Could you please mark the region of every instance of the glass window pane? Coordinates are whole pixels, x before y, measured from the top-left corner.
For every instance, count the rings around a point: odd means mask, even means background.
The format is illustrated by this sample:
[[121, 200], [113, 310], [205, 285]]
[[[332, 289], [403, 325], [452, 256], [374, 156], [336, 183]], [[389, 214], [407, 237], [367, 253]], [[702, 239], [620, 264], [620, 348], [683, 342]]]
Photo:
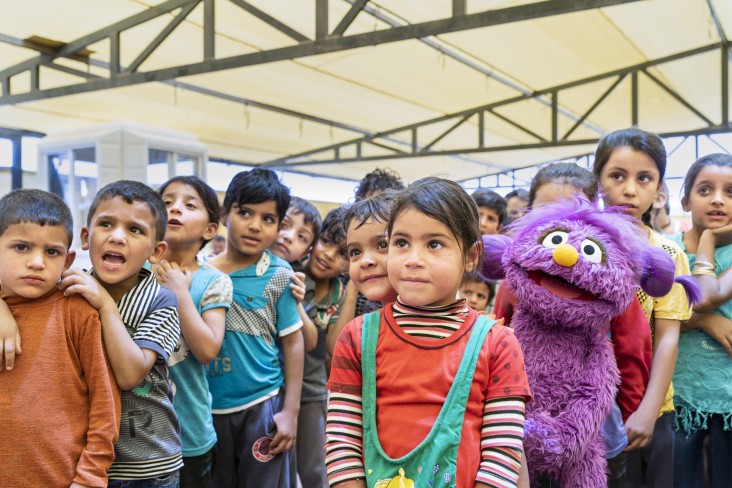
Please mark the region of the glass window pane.
[[170, 178], [168, 168], [169, 162], [172, 157], [172, 152], [156, 149], [149, 149], [149, 159], [147, 169], [147, 184], [154, 188], [158, 187], [167, 181]]
[[13, 155], [13, 145], [11, 139], [4, 139], [0, 138], [0, 167], [12, 167]]
[[21, 153], [22, 167], [23, 171], [37, 172], [38, 167], [38, 155], [37, 146], [41, 139], [36, 137], [22, 137], [21, 142]]
[[181, 154], [177, 154], [176, 163], [176, 176], [183, 176], [194, 175], [195, 169], [195, 162], [197, 158], [192, 155]]

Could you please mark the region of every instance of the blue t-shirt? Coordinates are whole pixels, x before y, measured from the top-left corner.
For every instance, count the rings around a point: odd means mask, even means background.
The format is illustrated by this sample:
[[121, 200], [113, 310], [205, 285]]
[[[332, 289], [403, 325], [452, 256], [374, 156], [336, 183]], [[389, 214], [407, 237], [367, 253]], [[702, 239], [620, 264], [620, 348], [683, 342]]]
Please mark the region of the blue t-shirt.
[[[198, 362], [181, 334], [179, 341], [168, 361], [174, 392], [174, 407], [181, 425], [183, 452], [184, 457], [198, 456], [206, 453], [214, 446], [217, 440], [211, 414], [211, 398], [204, 366]], [[232, 298], [232, 280], [225, 274], [205, 264], [193, 274], [190, 289], [190, 294], [199, 314], [217, 308], [229, 309]]]
[[290, 264], [265, 250], [258, 262], [229, 274], [233, 284], [233, 303], [226, 316], [226, 330], [220, 354], [206, 367], [212, 399], [212, 413], [225, 414], [240, 411], [267, 399], [276, 394], [283, 382], [284, 376], [278, 357], [277, 339], [298, 331], [302, 326], [295, 299], [289, 287], [292, 270]]
[[[679, 340], [677, 365], [674, 372], [673, 383], [675, 392], [674, 401], [677, 411], [677, 420], [684, 428], [685, 432], [692, 432], [705, 427], [708, 414], [721, 414], [725, 416], [727, 426], [732, 419], [732, 363], [723, 347], [713, 338], [701, 330], [693, 329], [681, 334]], [[715, 249], [715, 272], [719, 276], [732, 265], [732, 244]], [[728, 301], [712, 311], [732, 321], [732, 301]], [[679, 234], [675, 239], [684, 251], [683, 234]], [[695, 254], [686, 253], [693, 268], [696, 258]]]

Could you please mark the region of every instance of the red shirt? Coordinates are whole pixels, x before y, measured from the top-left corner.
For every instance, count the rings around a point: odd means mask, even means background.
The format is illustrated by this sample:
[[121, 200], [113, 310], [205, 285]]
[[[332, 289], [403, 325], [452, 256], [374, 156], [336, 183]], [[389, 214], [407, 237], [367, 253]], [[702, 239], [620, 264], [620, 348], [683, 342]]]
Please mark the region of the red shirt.
[[[382, 319], [376, 352], [377, 426], [380, 441], [385, 452], [392, 458], [402, 457], [424, 440], [435, 422], [455, 377], [466, 346], [475, 314], [471, 313], [459, 329], [448, 337], [440, 340], [410, 336], [399, 327], [393, 317], [390, 305], [382, 309]], [[529, 400], [531, 396], [525, 371], [521, 349], [511, 329], [495, 323], [486, 338], [478, 359], [466, 410], [458, 456], [457, 487], [473, 487], [481, 460], [481, 429], [485, 402], [490, 399], [514, 396]], [[334, 354], [328, 388], [332, 391], [361, 393], [362, 380], [361, 367], [361, 341], [363, 317], [358, 317], [344, 328]]]

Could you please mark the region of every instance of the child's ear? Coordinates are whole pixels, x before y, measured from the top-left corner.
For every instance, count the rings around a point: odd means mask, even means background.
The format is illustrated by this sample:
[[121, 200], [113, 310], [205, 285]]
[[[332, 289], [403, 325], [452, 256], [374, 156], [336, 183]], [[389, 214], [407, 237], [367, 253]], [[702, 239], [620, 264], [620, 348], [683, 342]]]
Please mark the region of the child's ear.
[[66, 256], [64, 264], [64, 271], [69, 269], [73, 263], [76, 257], [76, 252], [73, 250], [69, 250]]
[[202, 237], [204, 240], [209, 241], [213, 239], [216, 236], [218, 229], [219, 224], [216, 222], [210, 222], [207, 227], [207, 228]]
[[480, 255], [481, 247], [482, 243], [476, 241], [471, 247], [466, 257], [464, 273], [469, 273], [476, 269]]
[[151, 254], [148, 259], [151, 264], [155, 264], [161, 259], [162, 259], [167, 251], [167, 243], [164, 241], [159, 241], [155, 246]]
[[89, 231], [88, 229], [85, 225], [81, 230], [80, 236], [81, 242], [81, 246], [82, 250], [88, 251], [89, 249]]

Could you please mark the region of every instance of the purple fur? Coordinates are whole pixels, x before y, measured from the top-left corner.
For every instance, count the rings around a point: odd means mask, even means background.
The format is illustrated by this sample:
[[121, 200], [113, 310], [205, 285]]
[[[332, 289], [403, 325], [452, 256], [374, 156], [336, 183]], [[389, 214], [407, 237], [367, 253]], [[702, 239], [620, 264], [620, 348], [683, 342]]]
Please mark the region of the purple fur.
[[667, 295], [670, 291], [674, 282], [675, 268], [674, 262], [666, 251], [661, 248], [653, 246], [649, 246], [644, 254], [642, 269], [643, 270], [640, 282], [642, 289], [652, 297], [661, 297]]
[[701, 303], [703, 296], [702, 290], [695, 278], [689, 275], [681, 275], [676, 278], [675, 282], [682, 285], [686, 293], [687, 297], [689, 301], [692, 306]]
[[484, 252], [483, 263], [479, 270], [479, 274], [486, 280], [500, 280], [506, 278], [502, 266], [502, 259], [506, 249], [510, 246], [511, 240], [506, 236], [497, 234], [495, 235], [484, 235], [482, 238], [484, 246]]
[[[610, 320], [628, 307], [640, 282], [655, 293], [673, 284], [673, 261], [665, 252], [655, 253], [633, 218], [621, 209], [613, 208], [602, 210], [585, 199], [578, 198], [533, 210], [510, 226], [516, 238], [503, 253], [502, 262], [507, 280], [519, 300], [511, 325], [522, 347], [533, 399], [528, 403], [524, 446], [529, 469], [533, 479], [537, 473], [546, 473], [556, 478], [563, 488], [602, 487], [607, 485], [605, 451], [601, 428], [615, 398], [619, 375], [606, 328]], [[547, 235], [555, 231], [564, 232], [563, 243], [574, 247], [578, 254], [577, 263], [564, 267], [555, 261], [553, 244], [543, 245]], [[484, 238], [486, 257], [483, 273], [495, 276], [497, 246]], [[583, 253], [589, 241], [600, 247], [604, 256], [600, 263], [590, 262], [590, 254]], [[670, 263], [672, 272], [666, 275]]]

